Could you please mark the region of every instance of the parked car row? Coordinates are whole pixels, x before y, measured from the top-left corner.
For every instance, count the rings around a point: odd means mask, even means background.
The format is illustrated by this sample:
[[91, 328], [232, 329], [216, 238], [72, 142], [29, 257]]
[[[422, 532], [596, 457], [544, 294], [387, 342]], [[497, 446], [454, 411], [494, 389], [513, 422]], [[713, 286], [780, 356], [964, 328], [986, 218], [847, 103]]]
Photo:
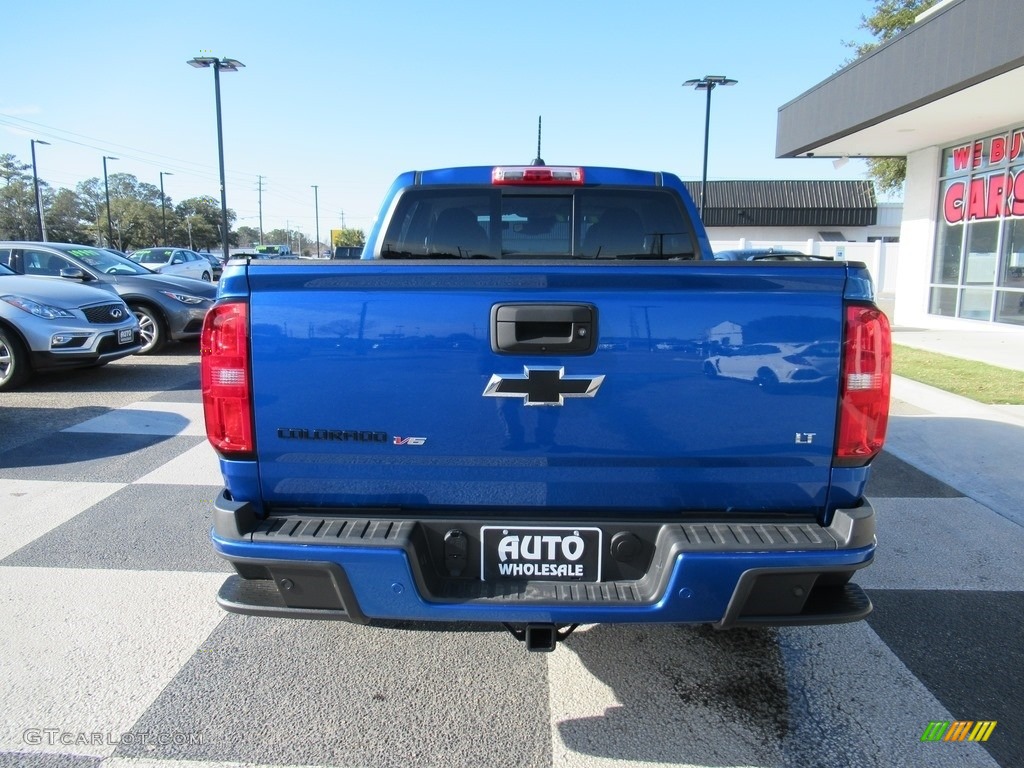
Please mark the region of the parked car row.
[[213, 305], [217, 288], [208, 280], [158, 273], [116, 252], [94, 246], [0, 240], [0, 391], [21, 385], [33, 372], [63, 368], [99, 366], [129, 354], [155, 354], [169, 341], [199, 338], [205, 313]]

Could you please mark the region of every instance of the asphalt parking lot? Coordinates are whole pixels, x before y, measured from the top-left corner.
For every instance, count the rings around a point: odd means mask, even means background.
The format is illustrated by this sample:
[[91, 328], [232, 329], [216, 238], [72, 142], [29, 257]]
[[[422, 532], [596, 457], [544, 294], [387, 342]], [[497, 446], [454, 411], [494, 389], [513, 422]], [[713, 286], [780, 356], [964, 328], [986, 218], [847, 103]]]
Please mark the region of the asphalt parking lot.
[[[263, 619], [224, 614], [213, 599], [229, 569], [212, 554], [207, 539], [210, 503], [219, 483], [216, 460], [203, 435], [196, 342], [172, 344], [161, 355], [127, 358], [99, 369], [34, 379], [27, 388], [0, 396], [0, 642], [1, 766], [206, 766], [231, 764], [370, 766], [1016, 766], [1024, 749], [1021, 624], [1024, 613], [1024, 533], [1020, 525], [888, 452], [877, 462], [869, 490], [880, 517], [877, 563], [857, 577], [877, 606], [866, 622], [842, 626], [717, 632], [705, 628], [595, 626], [581, 628], [552, 654], [529, 654], [504, 631], [412, 632], [341, 624]], [[988, 742], [921, 741], [929, 722], [996, 721]], [[914, 428], [915, 408], [896, 403], [895, 434]]]

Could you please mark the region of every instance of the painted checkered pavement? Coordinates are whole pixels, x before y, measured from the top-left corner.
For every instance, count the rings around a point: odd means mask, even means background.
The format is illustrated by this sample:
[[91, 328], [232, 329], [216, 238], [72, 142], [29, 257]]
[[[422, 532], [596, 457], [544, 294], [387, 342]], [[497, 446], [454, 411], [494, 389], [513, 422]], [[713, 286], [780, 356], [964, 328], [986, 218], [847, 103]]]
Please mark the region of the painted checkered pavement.
[[[528, 654], [503, 631], [420, 632], [228, 615], [213, 600], [228, 570], [209, 547], [210, 506], [220, 484], [215, 455], [205, 442], [193, 361], [178, 360], [163, 388], [127, 389], [114, 406], [40, 406], [65, 384], [52, 381], [23, 400], [0, 401], [0, 766], [160, 766], [270, 765], [395, 766], [1013, 766], [1023, 752], [1021, 618], [1024, 614], [1024, 533], [1021, 526], [888, 453], [880, 459], [872, 481], [881, 544], [875, 565], [858, 576], [877, 606], [869, 621], [835, 627], [719, 632], [703, 628], [597, 626], [582, 628], [552, 654]], [[987, 744], [919, 742], [930, 720], [998, 720]], [[22, 424], [28, 407], [51, 408], [44, 432], [4, 438], [3, 429]], [[929, 414], [899, 403], [893, 425], [908, 431]]]

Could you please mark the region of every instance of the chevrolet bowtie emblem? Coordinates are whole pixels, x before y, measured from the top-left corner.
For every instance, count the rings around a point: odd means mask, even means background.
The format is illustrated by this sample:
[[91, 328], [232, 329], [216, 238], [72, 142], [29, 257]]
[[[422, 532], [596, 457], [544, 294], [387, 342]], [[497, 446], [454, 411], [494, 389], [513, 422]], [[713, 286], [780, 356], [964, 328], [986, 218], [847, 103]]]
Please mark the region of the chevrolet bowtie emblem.
[[493, 374], [485, 389], [482, 396], [493, 397], [522, 397], [526, 406], [563, 406], [565, 397], [594, 397], [605, 377], [604, 375], [592, 376], [564, 376], [564, 367], [534, 367], [524, 366], [524, 375], [507, 375]]

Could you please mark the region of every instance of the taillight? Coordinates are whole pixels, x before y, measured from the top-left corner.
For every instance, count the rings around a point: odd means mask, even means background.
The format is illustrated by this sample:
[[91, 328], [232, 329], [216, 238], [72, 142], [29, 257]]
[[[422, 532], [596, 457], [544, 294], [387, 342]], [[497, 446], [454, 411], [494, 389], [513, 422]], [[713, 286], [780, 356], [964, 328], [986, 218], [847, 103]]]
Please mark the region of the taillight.
[[492, 184], [499, 185], [529, 184], [534, 185], [582, 185], [584, 181], [584, 172], [582, 167], [549, 166], [504, 166], [492, 168]]
[[870, 305], [849, 305], [846, 309], [840, 391], [841, 397], [838, 429], [835, 454], [835, 465], [849, 467], [866, 465], [882, 448], [885, 438], [889, 411], [891, 368], [891, 336], [889, 323], [884, 313]]
[[228, 303], [214, 306], [206, 315], [202, 329], [200, 371], [207, 436], [214, 448], [224, 455], [237, 458], [254, 450], [249, 351], [247, 334], [248, 324], [248, 306], [243, 303]]

